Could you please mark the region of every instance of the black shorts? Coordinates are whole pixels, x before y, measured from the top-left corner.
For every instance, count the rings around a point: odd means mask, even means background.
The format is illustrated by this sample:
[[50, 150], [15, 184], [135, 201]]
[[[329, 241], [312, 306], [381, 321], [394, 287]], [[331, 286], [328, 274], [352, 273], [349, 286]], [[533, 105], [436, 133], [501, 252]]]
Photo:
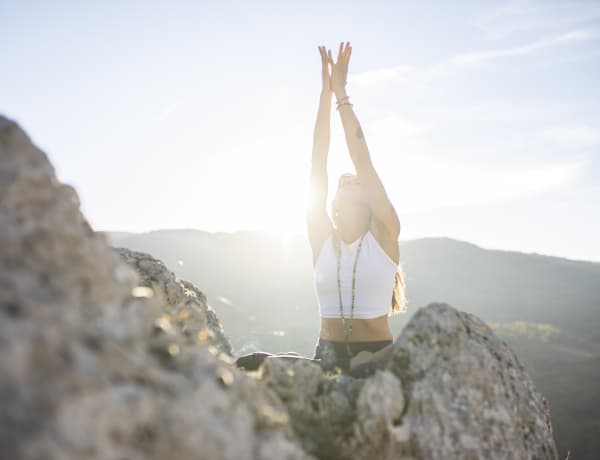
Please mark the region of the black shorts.
[[367, 351], [373, 353], [393, 343], [392, 339], [377, 341], [359, 341], [355, 342], [335, 341], [324, 339], [320, 337], [315, 348], [314, 359], [320, 359], [321, 367], [326, 370], [330, 370], [336, 367], [340, 367], [343, 372], [349, 371], [350, 359], [361, 351]]

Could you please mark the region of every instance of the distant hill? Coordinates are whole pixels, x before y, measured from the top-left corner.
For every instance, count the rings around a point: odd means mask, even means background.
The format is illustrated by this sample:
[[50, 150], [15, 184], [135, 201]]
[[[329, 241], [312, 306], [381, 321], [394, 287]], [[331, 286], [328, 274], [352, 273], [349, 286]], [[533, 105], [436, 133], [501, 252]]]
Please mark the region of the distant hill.
[[[600, 263], [574, 260], [536, 254], [484, 249], [470, 243], [449, 238], [424, 238], [410, 241], [400, 241], [401, 263], [405, 271], [410, 312], [430, 302], [444, 301], [476, 314], [488, 322], [508, 322], [519, 320], [552, 324], [564, 332], [600, 343]], [[288, 314], [298, 311], [312, 324], [318, 325], [318, 308], [314, 290], [310, 248], [305, 238], [295, 237], [285, 245], [278, 237], [262, 232], [211, 233], [197, 230], [162, 230], [140, 234], [108, 234], [113, 245], [145, 251], [165, 261], [180, 276], [191, 280], [203, 289], [212, 305], [222, 314], [224, 325], [228, 325], [228, 312], [248, 317], [284, 311]], [[392, 317], [392, 326], [404, 324], [406, 318]], [[279, 319], [272, 325], [276, 328], [285, 328]], [[319, 332], [313, 328], [315, 337]]]
[[[390, 324], [395, 337], [416, 309], [431, 302], [447, 302], [464, 311], [473, 313], [495, 326], [499, 335], [513, 347], [538, 387], [550, 402], [557, 443], [562, 456], [570, 449], [572, 458], [593, 458], [600, 449], [600, 442], [595, 434], [600, 426], [600, 394], [597, 383], [600, 376], [600, 263], [510, 251], [484, 249], [474, 244], [440, 236], [400, 242], [400, 258], [407, 284], [408, 314], [391, 316]], [[160, 259], [180, 277], [192, 282], [206, 294], [209, 303], [216, 311], [236, 355], [262, 350], [273, 352], [293, 351], [312, 356], [319, 331], [318, 306], [314, 290], [311, 252], [306, 238], [294, 237], [287, 242], [265, 232], [212, 233], [193, 229], [173, 229], [145, 233], [105, 232], [112, 245], [147, 252]]]

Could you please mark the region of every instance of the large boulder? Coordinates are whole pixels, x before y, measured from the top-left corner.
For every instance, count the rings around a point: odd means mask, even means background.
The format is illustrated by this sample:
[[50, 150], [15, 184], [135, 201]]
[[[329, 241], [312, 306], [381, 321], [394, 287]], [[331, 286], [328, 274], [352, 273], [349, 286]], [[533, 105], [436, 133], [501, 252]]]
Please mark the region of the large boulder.
[[[535, 388], [530, 378], [514, 353], [487, 325], [474, 315], [459, 311], [444, 303], [432, 303], [416, 312], [394, 343], [394, 350], [387, 369], [399, 377], [405, 390], [407, 402], [399, 427], [404, 427], [408, 433], [409, 452], [414, 457], [426, 459], [434, 458], [487, 459], [556, 459], [558, 455], [555, 445], [547, 401]], [[398, 451], [407, 451], [404, 440], [398, 447]]]
[[[228, 345], [214, 324], [214, 318], [199, 306], [198, 294], [175, 283], [160, 284], [169, 277], [158, 278], [156, 291], [139, 283], [152, 277], [155, 263], [146, 258], [147, 276], [142, 278], [121, 256], [129, 254], [113, 250], [102, 235], [95, 233], [79, 210], [79, 200], [73, 188], [58, 181], [46, 155], [33, 144], [24, 131], [13, 121], [0, 116], [0, 346], [0, 458], [7, 459], [232, 459], [314, 459], [302, 449], [290, 426], [287, 411], [277, 396], [255, 379], [236, 369], [228, 355]], [[188, 307], [190, 318], [206, 315], [193, 326], [206, 325], [213, 334], [199, 327], [191, 337], [177, 330], [170, 307], [174, 307], [177, 318], [184, 319]]]

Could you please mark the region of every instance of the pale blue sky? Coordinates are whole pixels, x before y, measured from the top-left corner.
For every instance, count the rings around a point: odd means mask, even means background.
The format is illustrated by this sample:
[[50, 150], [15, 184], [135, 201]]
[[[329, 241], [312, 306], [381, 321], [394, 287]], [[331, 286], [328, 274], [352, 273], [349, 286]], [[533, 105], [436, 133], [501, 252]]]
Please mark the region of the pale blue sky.
[[[320, 89], [320, 62], [317, 46], [323, 43], [335, 52], [341, 40], [353, 43], [348, 89], [374, 161], [402, 222], [401, 241], [426, 236], [450, 236], [488, 248], [532, 252], [600, 262], [600, 1], [539, 1], [375, 2], [266, 1], [240, 2], [57, 2], [0, 2], [2, 72], [0, 76], [0, 113], [17, 121], [49, 156], [60, 180], [77, 188], [85, 215], [96, 230], [146, 231], [163, 228], [196, 228], [209, 231], [260, 230], [303, 234], [312, 137]], [[352, 170], [338, 113], [333, 110], [329, 171], [332, 190], [340, 173]]]

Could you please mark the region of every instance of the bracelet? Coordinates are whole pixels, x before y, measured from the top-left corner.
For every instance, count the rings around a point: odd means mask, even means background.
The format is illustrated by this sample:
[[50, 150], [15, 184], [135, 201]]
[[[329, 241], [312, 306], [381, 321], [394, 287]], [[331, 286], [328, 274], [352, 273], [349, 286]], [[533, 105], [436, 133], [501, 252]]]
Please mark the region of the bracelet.
[[338, 105], [343, 101], [349, 99], [349, 96], [344, 96], [346, 97], [343, 97], [339, 99], [336, 101]]
[[351, 107], [354, 105], [348, 102], [345, 102], [340, 104], [336, 107], [336, 110], [339, 110], [341, 106], [347, 105]]

